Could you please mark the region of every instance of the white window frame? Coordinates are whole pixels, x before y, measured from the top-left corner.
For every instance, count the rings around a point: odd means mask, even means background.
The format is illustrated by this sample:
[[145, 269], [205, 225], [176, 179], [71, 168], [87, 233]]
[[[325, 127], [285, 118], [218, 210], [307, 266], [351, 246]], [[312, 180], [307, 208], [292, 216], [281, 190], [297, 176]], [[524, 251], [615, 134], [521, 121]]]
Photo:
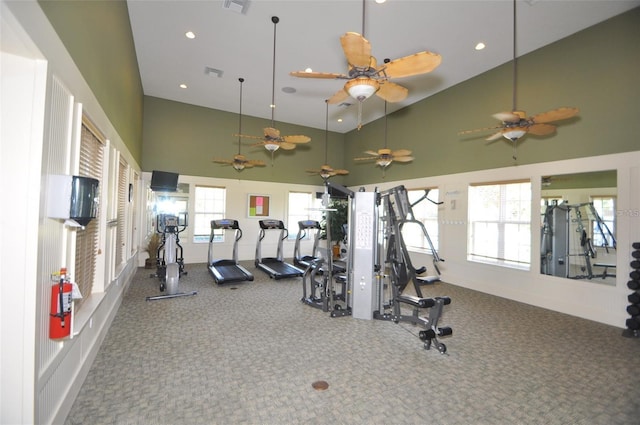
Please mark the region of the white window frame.
[[[287, 240], [296, 240], [299, 229], [298, 222], [304, 220], [311, 220], [322, 221], [322, 212], [320, 211], [322, 207], [322, 200], [317, 198], [315, 192], [289, 191], [288, 196], [287, 220], [286, 224], [288, 232]], [[306, 233], [305, 239], [309, 239], [309, 232]]]
[[[601, 219], [606, 225], [613, 236], [613, 238], [616, 238], [616, 229], [617, 225], [616, 220], [616, 213], [617, 197], [613, 195], [590, 195], [590, 200]], [[594, 247], [602, 247], [603, 245], [602, 235], [597, 228], [597, 221], [589, 214], [591, 237], [592, 243]], [[603, 229], [609, 247], [615, 246], [611, 237], [606, 233], [606, 229]], [[605, 208], [602, 204], [607, 201], [610, 201], [612, 205], [609, 209]]]
[[[195, 185], [194, 192], [193, 242], [194, 243], [209, 243], [211, 232], [210, 221], [217, 219], [221, 219], [225, 218], [226, 210], [226, 187], [202, 185]], [[218, 230], [214, 235], [214, 242], [224, 242], [224, 230]]]
[[[532, 189], [531, 180], [518, 180], [516, 181], [494, 182], [471, 184], [468, 189], [468, 236], [467, 259], [471, 261], [524, 270], [530, 270], [531, 264], [531, 221]], [[495, 235], [490, 234], [495, 231]]]

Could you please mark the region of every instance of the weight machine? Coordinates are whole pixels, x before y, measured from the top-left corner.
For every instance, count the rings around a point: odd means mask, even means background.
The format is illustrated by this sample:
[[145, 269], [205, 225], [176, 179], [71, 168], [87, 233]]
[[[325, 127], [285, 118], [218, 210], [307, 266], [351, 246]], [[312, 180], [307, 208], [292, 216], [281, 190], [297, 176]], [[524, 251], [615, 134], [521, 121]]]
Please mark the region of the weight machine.
[[179, 277], [188, 273], [184, 270], [183, 249], [179, 242], [179, 233], [183, 232], [187, 226], [187, 213], [184, 212], [177, 215], [169, 214], [159, 214], [156, 218], [156, 232], [162, 235], [161, 243], [158, 248], [156, 265], [157, 269], [156, 273], [150, 276], [160, 278], [160, 292], [167, 292], [162, 295], [147, 297], [147, 301], [196, 295], [196, 291], [186, 293], [178, 291]]
[[[347, 278], [345, 274], [346, 268], [334, 263], [331, 246], [331, 216], [332, 210], [328, 208], [330, 196], [328, 192], [330, 188], [346, 195], [351, 200], [353, 192], [342, 186], [325, 181], [325, 191], [323, 197], [323, 205], [326, 217], [326, 249], [319, 248], [318, 233], [315, 240], [313, 252], [314, 256], [310, 256], [305, 259], [308, 263], [304, 272], [302, 281], [303, 293], [301, 300], [304, 304], [329, 312], [331, 317], [342, 317], [351, 315], [349, 292], [347, 288]], [[306, 224], [299, 222], [301, 233]], [[298, 234], [298, 243], [301, 238]], [[317, 224], [317, 230], [321, 225]]]
[[[615, 277], [615, 274], [608, 273], [609, 268], [615, 269], [616, 265], [592, 262], [597, 256], [597, 252], [594, 248], [592, 240], [589, 236], [589, 229], [585, 225], [585, 221], [595, 223], [595, 229], [601, 237], [603, 242], [601, 247], [609, 254], [609, 248], [616, 249], [616, 240], [607, 225], [601, 218], [592, 203], [568, 204], [554, 202], [546, 206], [543, 216], [541, 243], [541, 273], [573, 279], [585, 279]], [[604, 272], [598, 274], [594, 273], [593, 267], [604, 267]], [[585, 212], [587, 217], [582, 216]]]
[[[428, 198], [428, 189], [425, 194], [413, 204], [409, 202], [408, 194], [404, 186], [398, 186], [379, 194], [383, 212], [382, 237], [384, 241], [380, 254], [380, 258], [384, 257], [384, 267], [379, 267], [377, 275], [376, 310], [372, 313], [375, 319], [392, 321], [396, 323], [406, 322], [426, 328], [417, 334], [424, 343], [424, 348], [429, 350], [433, 343], [441, 354], [446, 352], [446, 345], [437, 338], [452, 335], [452, 327], [439, 327], [438, 323], [441, 317], [445, 306], [451, 304], [451, 297], [439, 296], [431, 298], [424, 298], [420, 287], [440, 281], [438, 263], [444, 261], [438, 254], [423, 223], [415, 218], [412, 207], [424, 200], [436, 203]], [[426, 267], [414, 268], [402, 234], [403, 226], [411, 224], [420, 228], [431, 250], [436, 275], [424, 277], [418, 276], [426, 272]], [[405, 294], [404, 292], [409, 283], [413, 284], [416, 295]], [[404, 314], [402, 309], [411, 308], [411, 314]], [[389, 284], [384, 283], [388, 276]], [[428, 316], [421, 316], [427, 312]]]

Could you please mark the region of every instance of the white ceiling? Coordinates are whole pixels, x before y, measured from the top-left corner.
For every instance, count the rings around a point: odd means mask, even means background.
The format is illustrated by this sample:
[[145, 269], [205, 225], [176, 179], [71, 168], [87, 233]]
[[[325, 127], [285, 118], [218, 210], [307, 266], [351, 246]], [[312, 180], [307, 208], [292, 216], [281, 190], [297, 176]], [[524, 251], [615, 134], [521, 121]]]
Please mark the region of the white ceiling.
[[[275, 104], [274, 123], [284, 122], [325, 129], [325, 100], [343, 87], [344, 80], [301, 79], [290, 76], [288, 72], [303, 70], [308, 67], [321, 72], [346, 73], [347, 67], [339, 38], [347, 31], [362, 33], [363, 0], [294, 0], [284, 1], [250, 0], [242, 14], [223, 7], [225, 1], [151, 0], [127, 0], [143, 88], [145, 95], [237, 113], [240, 107], [240, 77], [245, 79], [243, 86], [242, 115], [272, 119], [271, 101], [273, 84], [274, 25], [271, 16], [280, 17], [276, 29]], [[382, 5], [366, 0], [364, 34], [372, 46], [372, 53], [380, 64], [384, 58], [394, 59], [425, 50], [442, 55], [442, 64], [431, 73], [392, 81], [409, 88], [409, 97], [402, 102], [388, 105], [388, 112], [395, 111], [511, 60], [513, 51], [513, 4], [511, 0], [388, 0]], [[517, 0], [517, 56], [522, 55], [640, 5], [640, 0]], [[357, 127], [358, 103], [352, 100], [353, 105], [329, 105], [329, 130], [344, 133]], [[369, 122], [384, 115], [384, 101], [374, 96], [363, 104], [363, 123]], [[483, 51], [475, 51], [474, 47], [480, 40], [488, 46]], [[207, 67], [222, 71], [221, 75], [204, 72]], [[187, 30], [197, 34], [192, 40], [185, 37]], [[296, 93], [285, 93], [282, 88], [294, 88]], [[232, 8], [243, 0], [230, 0]], [[185, 90], [178, 86], [182, 83], [188, 85]]]

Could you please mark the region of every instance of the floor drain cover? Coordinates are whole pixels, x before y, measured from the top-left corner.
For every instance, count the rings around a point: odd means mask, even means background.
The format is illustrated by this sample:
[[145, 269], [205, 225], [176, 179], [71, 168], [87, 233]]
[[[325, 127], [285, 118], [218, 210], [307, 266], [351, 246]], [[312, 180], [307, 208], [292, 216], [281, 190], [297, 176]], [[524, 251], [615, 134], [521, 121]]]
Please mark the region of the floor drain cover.
[[312, 387], [317, 390], [326, 390], [329, 386], [329, 384], [325, 381], [317, 381], [313, 383], [312, 382]]

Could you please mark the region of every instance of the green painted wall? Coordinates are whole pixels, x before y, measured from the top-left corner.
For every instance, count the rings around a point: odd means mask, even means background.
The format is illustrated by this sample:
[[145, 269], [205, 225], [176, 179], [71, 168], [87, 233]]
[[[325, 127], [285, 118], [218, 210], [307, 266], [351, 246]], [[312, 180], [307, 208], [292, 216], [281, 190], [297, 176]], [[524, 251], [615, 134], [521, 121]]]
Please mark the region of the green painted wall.
[[[574, 106], [580, 109], [579, 117], [560, 122], [556, 135], [544, 137], [526, 136], [518, 145], [517, 164], [527, 164], [640, 150], [640, 48], [640, 7], [529, 54], [518, 60], [517, 107], [531, 115], [563, 106]], [[476, 137], [458, 136], [458, 131], [492, 126], [499, 123], [491, 117], [493, 113], [512, 110], [512, 67], [510, 62], [388, 116], [388, 147], [412, 149], [416, 160], [406, 164], [393, 163], [386, 171], [385, 180], [399, 180], [510, 166], [514, 164], [512, 145], [505, 139], [490, 143], [483, 141], [490, 133], [479, 133]], [[361, 157], [364, 149], [377, 149], [384, 146], [384, 123], [382, 119], [345, 135], [345, 158]], [[349, 166], [351, 171], [347, 184], [354, 185], [379, 182], [382, 178], [381, 169], [370, 164]]]
[[[230, 159], [236, 152], [237, 114], [219, 111], [143, 96], [126, 3], [122, 0], [93, 1], [39, 0], [41, 6], [129, 150], [145, 171], [156, 169], [172, 170], [182, 174], [264, 181], [318, 184], [319, 177], [306, 174], [305, 169], [317, 169], [324, 161], [324, 131], [282, 123], [275, 123], [282, 134], [307, 134], [313, 141], [292, 151], [277, 151], [273, 168], [270, 156], [265, 150], [244, 145], [241, 152], [250, 158], [267, 160], [267, 167], [238, 171], [210, 162], [215, 157]], [[638, 150], [640, 95], [640, 7], [518, 59], [518, 107], [531, 115], [562, 106], [576, 106], [581, 110], [578, 117], [561, 122], [555, 135], [544, 137], [527, 136], [518, 143], [517, 164], [526, 164]], [[379, 120], [347, 134], [329, 133], [329, 165], [350, 170], [349, 176], [334, 179], [340, 184], [355, 185], [502, 167], [514, 165], [512, 145], [504, 139], [488, 144], [483, 137], [457, 136], [460, 130], [497, 125], [491, 114], [511, 109], [512, 87], [512, 64], [506, 64], [392, 114], [388, 118], [388, 147], [411, 149], [416, 159], [408, 164], [393, 163], [384, 175], [378, 166], [351, 161], [367, 149], [384, 147], [384, 119]], [[243, 116], [243, 133], [258, 135], [271, 123], [267, 120]]]
[[[238, 114], [200, 107], [145, 95], [144, 139], [142, 168], [146, 171], [158, 170], [175, 172], [188, 175], [285, 183], [322, 184], [322, 178], [307, 174], [306, 169], [318, 169], [325, 162], [325, 131], [311, 128], [276, 122], [275, 127], [284, 135], [304, 134], [313, 139], [308, 143], [299, 145], [292, 151], [279, 150], [275, 152], [272, 165], [271, 154], [262, 146], [251, 146], [260, 140], [242, 139], [241, 153], [249, 159], [266, 161], [265, 167], [256, 167], [238, 172], [229, 166], [212, 163], [213, 158], [232, 159], [238, 152], [238, 138], [233, 135], [238, 133]], [[343, 168], [343, 134], [328, 132], [328, 163], [335, 168]], [[242, 115], [242, 133], [247, 135], [262, 136], [264, 127], [271, 127], [271, 121]], [[335, 181], [344, 185], [343, 177], [336, 176]]]
[[136, 161], [142, 164], [142, 142], [143, 92], [126, 1], [122, 0], [91, 1], [39, 0], [39, 4], [59, 36], [111, 122]]

